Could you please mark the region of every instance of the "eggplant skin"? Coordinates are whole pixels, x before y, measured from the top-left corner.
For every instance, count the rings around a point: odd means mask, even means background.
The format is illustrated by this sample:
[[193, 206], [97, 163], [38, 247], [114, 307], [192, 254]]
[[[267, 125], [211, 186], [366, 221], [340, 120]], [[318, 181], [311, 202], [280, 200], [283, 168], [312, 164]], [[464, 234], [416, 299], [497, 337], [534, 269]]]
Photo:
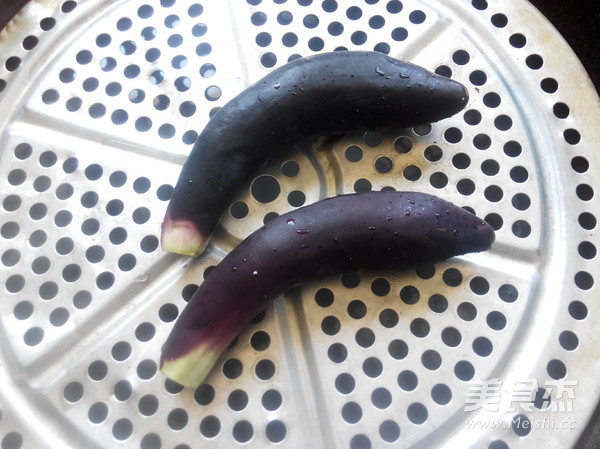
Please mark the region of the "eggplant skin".
[[323, 200], [279, 216], [247, 237], [214, 268], [197, 290], [178, 319], [161, 352], [161, 371], [178, 383], [189, 386], [199, 386], [227, 345], [252, 318], [288, 289], [294, 286], [344, 272], [380, 270], [403, 270], [441, 261], [462, 254], [487, 250], [496, 238], [492, 227], [480, 218], [461, 208], [437, 197], [425, 193], [384, 191], [367, 193], [342, 195]]
[[392, 58], [379, 52], [363, 51], [336, 51], [296, 59], [273, 71], [232, 99], [213, 115], [197, 139], [188, 158], [183, 166], [168, 206], [162, 228], [161, 244], [164, 250], [189, 255], [197, 255], [202, 252], [234, 194], [268, 158], [291, 147], [293, 143], [356, 131], [399, 129], [438, 121], [453, 115], [464, 108], [469, 98], [466, 88], [458, 82], [435, 74], [419, 66]]

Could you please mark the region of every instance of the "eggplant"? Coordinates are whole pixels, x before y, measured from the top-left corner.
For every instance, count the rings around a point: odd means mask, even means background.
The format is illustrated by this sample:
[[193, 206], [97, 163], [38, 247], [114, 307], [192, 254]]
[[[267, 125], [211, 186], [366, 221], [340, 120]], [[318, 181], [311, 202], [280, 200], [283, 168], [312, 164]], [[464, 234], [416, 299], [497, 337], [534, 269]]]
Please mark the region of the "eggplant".
[[417, 192], [380, 191], [367, 193], [341, 195], [322, 200], [279, 216], [252, 233], [227, 255], [209, 274], [196, 291], [178, 318], [162, 349], [160, 364], [162, 373], [183, 386], [197, 387], [209, 373], [221, 354], [249, 321], [289, 288], [336, 274], [369, 270], [403, 270], [441, 261], [458, 255], [489, 249], [495, 238], [494, 230], [485, 221], [464, 209], [435, 196]]
[[273, 71], [228, 102], [214, 114], [198, 137], [181, 171], [167, 208], [161, 231], [161, 246], [166, 251], [195, 256], [203, 251], [233, 196], [255, 171], [271, 157], [291, 148], [294, 143], [313, 142], [317, 139], [357, 131], [399, 129], [437, 121], [451, 116], [464, 108], [468, 100], [467, 90], [462, 84], [410, 63], [400, 61], [378, 52], [360, 51], [336, 51], [296, 59]]

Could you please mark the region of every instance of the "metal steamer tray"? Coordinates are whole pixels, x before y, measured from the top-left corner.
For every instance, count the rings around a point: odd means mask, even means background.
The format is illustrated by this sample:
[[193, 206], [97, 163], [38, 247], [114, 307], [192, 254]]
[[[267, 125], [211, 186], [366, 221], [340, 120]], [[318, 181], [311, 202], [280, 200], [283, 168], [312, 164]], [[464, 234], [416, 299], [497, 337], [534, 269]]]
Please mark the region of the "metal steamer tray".
[[[572, 51], [541, 14], [525, 1], [461, 0], [231, 0], [67, 1], [31, 1], [0, 34], [0, 440], [1, 448], [201, 448], [205, 447], [366, 448], [567, 448], [576, 446], [599, 400], [598, 368], [597, 252], [599, 97]], [[176, 318], [208, 270], [245, 237], [275, 215], [337, 193], [386, 188], [431, 192], [476, 212], [498, 231], [492, 250], [405, 272], [349, 274], [293, 289], [252, 322], [227, 351], [205, 383], [195, 391], [167, 381], [157, 368], [160, 349]], [[265, 165], [232, 204], [206, 254], [196, 260], [163, 252], [159, 244], [160, 224], [175, 181], [194, 140], [213, 111], [264, 74], [296, 56], [343, 48], [378, 50], [457, 79], [468, 87], [471, 99], [463, 113], [429, 126], [344, 136], [330, 151], [301, 147]]]

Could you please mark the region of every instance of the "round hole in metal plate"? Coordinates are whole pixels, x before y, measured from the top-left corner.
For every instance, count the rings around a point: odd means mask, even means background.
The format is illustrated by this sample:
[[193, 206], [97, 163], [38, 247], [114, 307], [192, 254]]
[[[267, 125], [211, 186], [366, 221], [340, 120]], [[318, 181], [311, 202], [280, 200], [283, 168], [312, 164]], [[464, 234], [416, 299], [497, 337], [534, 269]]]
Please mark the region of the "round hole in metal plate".
[[50, 323], [54, 326], [59, 327], [65, 324], [68, 320], [70, 315], [69, 311], [66, 308], [60, 307], [55, 309], [50, 313], [49, 318]]
[[469, 79], [472, 84], [476, 86], [480, 86], [484, 85], [487, 81], [487, 77], [486, 73], [480, 70], [475, 70], [469, 75]]
[[254, 435], [254, 429], [251, 423], [245, 419], [234, 424], [232, 431], [233, 438], [240, 443], [244, 443], [250, 441]]
[[52, 281], [43, 282], [39, 288], [39, 295], [41, 299], [46, 300], [50, 300], [56, 297], [58, 293], [59, 289], [58, 285]]
[[346, 148], [345, 153], [344, 153], [347, 160], [351, 162], [357, 162], [361, 160], [363, 156], [363, 152], [361, 148], [356, 145], [352, 145]]
[[199, 430], [202, 435], [207, 438], [214, 438], [220, 433], [221, 429], [221, 424], [219, 418], [213, 415], [205, 416], [200, 423]]
[[24, 170], [20, 169], [14, 169], [9, 173], [7, 178], [10, 185], [17, 186], [22, 184], [26, 181], [27, 176]]
[[197, 388], [194, 393], [194, 400], [200, 405], [205, 406], [211, 404], [215, 397], [215, 390], [210, 384], [204, 383]]
[[579, 345], [579, 339], [575, 333], [571, 331], [567, 330], [562, 332], [559, 336], [559, 342], [561, 346], [566, 350], [571, 351], [575, 350]]
[[142, 396], [138, 402], [138, 409], [140, 413], [144, 416], [152, 416], [158, 410], [159, 404], [158, 398], [152, 394], [147, 394]]
[[430, 330], [430, 326], [428, 322], [423, 318], [416, 318], [410, 322], [410, 327], [411, 333], [415, 336], [419, 338], [424, 338], [429, 334]]
[[303, 205], [306, 201], [306, 196], [303, 191], [297, 190], [292, 190], [288, 195], [287, 199], [289, 204], [293, 207], [299, 207]]
[[385, 442], [390, 443], [397, 441], [399, 439], [401, 432], [399, 425], [395, 421], [391, 420], [385, 420], [380, 424], [379, 429], [379, 435]]
[[136, 372], [140, 380], [148, 380], [152, 378], [156, 374], [158, 369], [157, 365], [155, 361], [150, 359], [143, 360], [137, 365]]
[[81, 267], [77, 264], [68, 264], [63, 268], [62, 273], [62, 277], [64, 281], [71, 283], [76, 282], [81, 276], [82, 272]]
[[18, 293], [24, 288], [25, 284], [25, 278], [19, 274], [15, 274], [8, 277], [5, 283], [6, 288], [9, 293]]
[[15, 249], [9, 249], [3, 253], [1, 260], [3, 265], [7, 267], [11, 267], [16, 265], [20, 260], [21, 258], [21, 254], [19, 250]]
[[235, 358], [230, 358], [224, 362], [222, 369], [224, 376], [229, 379], [235, 379], [239, 377], [242, 373], [243, 369], [243, 364], [239, 359]]
[[437, 351], [433, 350], [426, 350], [421, 357], [421, 362], [424, 367], [429, 370], [434, 371], [440, 368], [442, 361], [441, 355]]
[[84, 394], [84, 388], [82, 384], [78, 381], [74, 381], [69, 383], [64, 387], [63, 392], [63, 396], [65, 400], [71, 403], [77, 402], [81, 400]]
[[392, 400], [392, 396], [390, 392], [387, 388], [379, 387], [372, 391], [371, 397], [371, 401], [376, 408], [380, 409], [384, 409], [388, 408], [391, 404]]
[[168, 413], [167, 419], [167, 423], [170, 428], [176, 431], [182, 430], [187, 425], [188, 421], [188, 413], [182, 408], [175, 408]]
[[493, 345], [491, 341], [486, 337], [482, 336], [475, 338], [472, 344], [473, 349], [476, 354], [482, 357], [486, 357], [490, 355], [493, 351]]
[[115, 384], [114, 389], [114, 394], [115, 398], [119, 401], [126, 401], [131, 397], [133, 390], [132, 383], [127, 380], [120, 380]]
[[487, 315], [486, 320], [487, 323], [490, 328], [497, 331], [504, 329], [506, 327], [507, 321], [506, 316], [502, 312], [496, 311], [492, 311]]
[[135, 330], [135, 335], [137, 339], [141, 342], [146, 342], [151, 340], [154, 336], [156, 332], [155, 326], [151, 323], [145, 322], [138, 325]]
[[97, 360], [93, 362], [88, 366], [88, 375], [92, 381], [100, 381], [104, 379], [108, 373], [108, 365], [102, 360]]
[[543, 58], [540, 55], [536, 54], [531, 54], [533, 55], [529, 55], [526, 59], [526, 64], [530, 69], [534, 70], [538, 70], [543, 66], [544, 62]]
[[130, 343], [126, 341], [121, 341], [114, 344], [111, 350], [111, 355], [114, 360], [118, 362], [124, 361], [130, 357], [132, 351], [132, 347]]
[[194, 115], [196, 111], [196, 105], [191, 101], [183, 101], [179, 107], [179, 113], [184, 117], [190, 117]]
[[367, 311], [367, 305], [362, 301], [357, 299], [350, 302], [347, 307], [347, 311], [349, 316], [355, 319], [361, 319], [366, 315]]
[[443, 155], [443, 151], [439, 146], [435, 145], [430, 145], [426, 147], [424, 151], [424, 155], [427, 160], [431, 162], [435, 162], [439, 161], [442, 157]]
[[381, 361], [376, 357], [368, 357], [363, 363], [362, 367], [365, 374], [369, 377], [374, 378], [378, 377], [382, 374], [383, 370], [383, 365]]
[[447, 327], [442, 331], [441, 336], [442, 340], [447, 346], [451, 347], [455, 347], [460, 344], [462, 340], [462, 336], [459, 330], [453, 327]]
[[162, 441], [159, 435], [155, 433], [148, 433], [141, 438], [140, 445], [140, 449], [161, 449], [162, 445]]
[[154, 251], [158, 248], [159, 242], [157, 237], [153, 235], [149, 235], [144, 237], [143, 237], [140, 243], [140, 248], [146, 253], [150, 253]]
[[469, 109], [471, 110], [466, 111], [463, 116], [465, 122], [469, 125], [473, 126], [477, 125], [481, 122], [482, 118], [482, 114], [477, 110], [473, 109]]
[[355, 424], [361, 420], [363, 414], [361, 406], [355, 402], [347, 402], [342, 408], [342, 416], [345, 421], [350, 424]]
[[415, 424], [422, 424], [426, 422], [428, 418], [428, 411], [425, 405], [418, 402], [414, 402], [408, 406], [407, 411], [407, 415], [410, 421]]
[[[119, 227], [112, 229], [109, 234], [109, 240], [112, 244], [117, 245], [122, 244], [127, 238], [127, 232], [124, 228]], [[99, 223], [94, 218], [94, 222], [98, 224], [99, 227]]]
[[25, 320], [29, 318], [33, 313], [34, 308], [32, 303], [28, 301], [24, 300], [25, 301], [21, 301], [15, 305], [13, 312], [14, 317], [19, 320]]
[[334, 299], [334, 293], [330, 289], [326, 288], [320, 288], [315, 294], [315, 300], [317, 304], [321, 307], [329, 307], [333, 303]]
[[469, 381], [473, 378], [475, 374], [475, 370], [473, 366], [470, 362], [465, 360], [461, 360], [455, 364], [454, 369], [455, 376], [459, 379], [465, 382]]
[[196, 37], [201, 37], [207, 33], [208, 29], [208, 28], [206, 24], [202, 23], [196, 23], [192, 28], [192, 35]]
[[281, 188], [278, 180], [272, 176], [268, 175], [261, 175], [254, 180], [251, 185], [251, 194], [259, 203], [268, 203], [274, 201], [278, 197], [281, 192]]
[[207, 100], [211, 101], [215, 101], [219, 99], [221, 97], [222, 93], [221, 89], [217, 86], [214, 85], [207, 87], [205, 91], [205, 96]]
[[403, 176], [409, 181], [417, 181], [421, 178], [422, 172], [420, 168], [418, 166], [414, 165], [409, 165], [404, 168], [403, 172]]
[[416, 389], [418, 385], [418, 380], [417, 376], [413, 371], [409, 370], [403, 370], [398, 376], [397, 381], [399, 386], [405, 391], [412, 391]]
[[92, 404], [88, 410], [88, 417], [89, 421], [95, 424], [101, 423], [107, 418], [108, 414], [108, 407], [105, 403], [101, 402], [97, 402]]
[[112, 433], [114, 438], [120, 441], [126, 440], [132, 435], [133, 431], [133, 424], [130, 419], [124, 418], [120, 418], [115, 421], [112, 427]]
[[266, 430], [266, 434], [267, 438], [270, 442], [277, 443], [282, 442], [285, 438], [287, 434], [287, 429], [285, 423], [280, 420], [276, 419], [271, 421], [267, 424]]
[[258, 378], [262, 380], [269, 380], [275, 375], [276, 369], [274, 362], [268, 359], [263, 359], [258, 362], [255, 368], [255, 373]]
[[583, 241], [585, 242], [581, 242], [578, 246], [578, 252], [581, 257], [588, 260], [595, 258], [597, 254], [597, 250], [595, 245], [592, 243], [588, 241]]
[[338, 392], [342, 394], [350, 394], [355, 389], [356, 383], [354, 378], [351, 374], [347, 373], [342, 373], [336, 377], [335, 382], [335, 387]]
[[395, 310], [387, 308], [381, 311], [379, 315], [379, 320], [382, 326], [386, 328], [393, 328], [398, 324], [399, 320], [399, 315]]
[[240, 411], [246, 408], [248, 404], [248, 396], [246, 392], [240, 389], [237, 389], [229, 394], [227, 401], [229, 408], [234, 411]]
[[409, 352], [409, 348], [406, 342], [399, 339], [395, 339], [389, 343], [388, 347], [388, 351], [391, 357], [397, 360], [405, 359]]
[[431, 392], [431, 396], [434, 401], [439, 405], [446, 405], [451, 401], [452, 397], [452, 392], [450, 388], [446, 385], [442, 383], [438, 383], [432, 388]]
[[412, 305], [416, 304], [420, 298], [420, 292], [415, 286], [411, 285], [405, 285], [400, 291], [400, 298], [405, 304]]
[[39, 220], [45, 217], [47, 213], [47, 206], [43, 203], [36, 203], [30, 207], [29, 211], [29, 215], [32, 220]]
[[31, 266], [33, 274], [41, 275], [47, 272], [49, 269], [51, 265], [50, 259], [44, 256], [40, 256], [33, 261]]
[[280, 392], [274, 389], [269, 389], [264, 393], [262, 397], [261, 402], [264, 408], [269, 411], [274, 411], [280, 408], [282, 404], [282, 396]]
[[71, 222], [73, 218], [73, 214], [70, 211], [66, 210], [61, 210], [56, 213], [54, 218], [54, 222], [57, 227], [64, 227], [68, 226]]
[[92, 299], [92, 295], [90, 292], [85, 290], [81, 290], [74, 295], [73, 300], [73, 304], [75, 308], [79, 309], [83, 309], [85, 308], [91, 303]]

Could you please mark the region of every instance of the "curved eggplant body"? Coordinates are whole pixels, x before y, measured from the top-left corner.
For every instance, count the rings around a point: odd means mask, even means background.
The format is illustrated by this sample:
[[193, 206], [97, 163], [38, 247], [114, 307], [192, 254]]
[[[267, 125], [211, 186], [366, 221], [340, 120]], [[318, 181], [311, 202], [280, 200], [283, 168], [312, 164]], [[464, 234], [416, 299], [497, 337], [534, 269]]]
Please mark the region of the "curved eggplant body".
[[183, 167], [169, 204], [163, 224], [161, 243], [164, 250], [189, 255], [197, 255], [202, 252], [234, 194], [270, 156], [290, 148], [292, 142], [370, 129], [398, 129], [437, 121], [453, 115], [463, 109], [469, 99], [464, 85], [450, 79], [436, 75], [419, 66], [394, 59], [378, 52], [340, 51], [297, 59], [275, 70], [228, 102], [213, 116], [197, 139], [189, 156]]
[[324, 200], [277, 217], [248, 237], [215, 267], [193, 296], [180, 316], [163, 348], [160, 367], [167, 376], [184, 385], [197, 386], [202, 382], [222, 352], [249, 321], [281, 294], [293, 286], [332, 275], [352, 271], [379, 270], [402, 270], [447, 259], [454, 256], [488, 249], [494, 241], [494, 231], [486, 222], [467, 211], [442, 199], [423, 193], [401, 192], [373, 192], [361, 194], [342, 195]]

